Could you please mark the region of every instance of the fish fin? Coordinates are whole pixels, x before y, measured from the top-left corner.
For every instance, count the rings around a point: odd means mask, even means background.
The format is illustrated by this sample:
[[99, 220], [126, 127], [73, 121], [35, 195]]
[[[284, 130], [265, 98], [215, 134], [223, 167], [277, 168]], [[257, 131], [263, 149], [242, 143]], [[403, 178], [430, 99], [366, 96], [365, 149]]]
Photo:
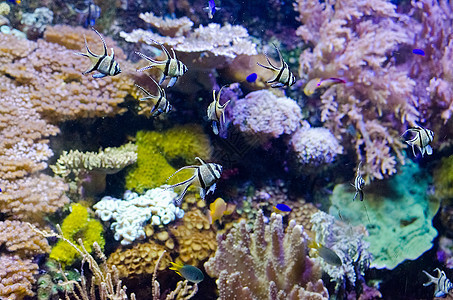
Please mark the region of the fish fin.
[[[273, 65], [269, 58], [267, 54], [265, 52], [265, 55], [266, 59], [270, 66], [271, 67], [275, 70], [279, 70], [281, 69]], [[275, 45], [276, 44], [273, 44], [275, 48], [276, 48], [280, 58], [281, 60], [281, 56], [280, 53], [278, 49]], [[280, 66], [283, 67], [283, 66], [284, 65]]]
[[114, 55], [115, 57], [114, 52], [114, 48], [111, 48], [111, 55], [113, 61], [114, 59]]
[[199, 157], [195, 157], [195, 159], [199, 161], [202, 165], [206, 165], [206, 162]]
[[354, 196], [353, 200], [354, 202], [357, 196], [358, 196], [358, 192], [357, 190]]
[[206, 192], [203, 188], [200, 188], [200, 196], [202, 200], [205, 200]]
[[95, 30], [95, 32], [100, 38], [103, 44], [104, 54], [106, 57], [107, 55], [107, 50], [106, 43], [104, 39], [100, 33], [93, 27], [91, 27], [94, 32]]
[[432, 147], [429, 145], [428, 144], [425, 148], [426, 150], [426, 152], [428, 155], [432, 155], [433, 151]]
[[[188, 189], [191, 184], [191, 182], [188, 182], [186, 186], [184, 188], [181, 194], [176, 198], [173, 200], [175, 201], [177, 205], [181, 204], [182, 201]], [[194, 177], [195, 179], [195, 176], [193, 176], [192, 179], [192, 181]]]
[[161, 85], [165, 79], [166, 78], [165, 74], [162, 73], [162, 76], [159, 82], [159, 85]]
[[360, 201], [363, 201], [364, 195], [363, 191], [359, 190], [361, 191], [359, 191]]
[[167, 59], [170, 59], [171, 58], [170, 54], [167, 49], [163, 46], [163, 44], [156, 41], [152, 39], [149, 39], [156, 44], [158, 44], [164, 52], [166, 55]]
[[[275, 83], [270, 86], [273, 88], [279, 88], [284, 86], [284, 84], [279, 82], [277, 83]], [[271, 81], [268, 81], [268, 83], [272, 83], [271, 82], [275, 81], [275, 79]]]
[[206, 194], [213, 193], [214, 193], [216, 187], [216, 183], [212, 184], [214, 185], [211, 185]]
[[173, 86], [176, 82], [177, 81], [177, 77], [172, 77], [169, 82], [167, 86], [167, 88], [169, 88]]
[[269, 70], [274, 71], [275, 71], [275, 69], [271, 67], [260, 64], [262, 63], [257, 62], [257, 65]]
[[86, 37], [84, 34], [84, 41], [87, 52], [87, 57], [91, 56], [94, 57], [100, 57], [100, 56], [93, 53], [91, 51], [88, 46], [86, 39]]
[[279, 58], [281, 65], [282, 68], [286, 63], [285, 63], [279, 50], [277, 46], [273, 43], [272, 43], [275, 48], [276, 48]]
[[149, 97], [152, 97], [154, 96], [141, 86], [137, 84], [134, 85], [136, 86], [144, 93], [148, 96], [148, 97], [142, 98], [139, 100], [146, 99]]
[[79, 52], [74, 52], [74, 54], [81, 56], [88, 57], [89, 59], [90, 56], [88, 54]]
[[159, 61], [157, 61], [151, 58], [140, 52], [136, 51], [134, 52], [142, 58], [152, 63], [150, 65], [143, 68], [136, 70], [140, 72], [141, 72], [145, 70], [149, 69], [153, 67], [156, 67], [160, 69], [165, 65], [165, 61], [164, 63]]
[[[97, 74], [93, 74], [92, 77], [97, 79], [98, 78], [102, 78], [106, 76], [107, 76], [107, 74], [99, 73], [95, 73]], [[88, 72], [94, 71], [92, 70]]]
[[218, 135], [219, 131], [217, 124], [217, 122], [213, 121], [212, 124], [213, 133], [216, 135]]

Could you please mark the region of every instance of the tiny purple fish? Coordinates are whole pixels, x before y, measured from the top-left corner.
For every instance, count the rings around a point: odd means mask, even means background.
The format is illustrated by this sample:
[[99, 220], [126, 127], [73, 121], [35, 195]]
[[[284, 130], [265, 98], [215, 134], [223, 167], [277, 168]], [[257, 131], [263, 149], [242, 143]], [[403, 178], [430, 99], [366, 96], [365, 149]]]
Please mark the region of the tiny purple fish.
[[273, 207], [275, 212], [290, 212], [292, 210], [288, 205], [284, 204], [277, 204], [277, 205]]
[[425, 54], [424, 50], [420, 49], [413, 49], [413, 54], [424, 56], [425, 56]]
[[252, 73], [246, 77], [247, 82], [252, 83], [256, 81], [257, 79], [257, 75], [256, 73]]

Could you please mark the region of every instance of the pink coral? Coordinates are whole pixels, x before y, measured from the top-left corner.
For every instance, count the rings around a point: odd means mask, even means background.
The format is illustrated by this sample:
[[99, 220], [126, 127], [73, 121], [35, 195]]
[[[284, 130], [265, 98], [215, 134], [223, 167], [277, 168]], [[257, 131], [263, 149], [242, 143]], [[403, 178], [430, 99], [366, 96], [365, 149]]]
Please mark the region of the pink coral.
[[[342, 138], [344, 143], [349, 140], [356, 150], [358, 160], [364, 161], [363, 171], [368, 179], [376, 178], [381, 179], [396, 172], [397, 161], [404, 163], [402, 152], [404, 145], [400, 140], [399, 135], [405, 128], [404, 123], [415, 124], [419, 117], [417, 97], [413, 95], [415, 83], [409, 76], [406, 68], [396, 64], [396, 60], [388, 58], [402, 46], [413, 44], [414, 35], [398, 18], [405, 19], [395, 11], [396, 6], [385, 0], [361, 1], [331, 1], [326, 3], [315, 0], [298, 0], [294, 6], [300, 14], [300, 20], [303, 24], [296, 32], [307, 42], [313, 43], [314, 47], [305, 49], [301, 54], [299, 74], [301, 78], [307, 81], [314, 78], [323, 78], [340, 77], [347, 83], [333, 86], [321, 95], [321, 119], [334, 135]], [[358, 133], [354, 135], [348, 134], [348, 129], [351, 125]]]
[[247, 230], [246, 222], [242, 221], [226, 235], [218, 235], [218, 249], [214, 257], [209, 259], [205, 264], [206, 271], [210, 276], [219, 278], [217, 282], [219, 290], [219, 299], [231, 299], [235, 298], [254, 299], [328, 299], [328, 293], [321, 279], [321, 271], [319, 265], [307, 256], [306, 241], [302, 227], [295, 224], [295, 221], [291, 221], [285, 232], [281, 215], [272, 214], [269, 221], [269, 225], [265, 225], [262, 211], [257, 216], [253, 231]]
[[232, 104], [232, 111], [231, 115], [233, 124], [239, 128], [239, 130], [247, 135], [255, 136], [264, 142], [272, 138], [276, 138], [284, 134], [292, 134], [300, 125], [300, 121], [302, 117], [301, 109], [295, 101], [286, 97], [279, 97], [267, 90], [261, 90], [248, 93], [244, 99], [239, 99]]

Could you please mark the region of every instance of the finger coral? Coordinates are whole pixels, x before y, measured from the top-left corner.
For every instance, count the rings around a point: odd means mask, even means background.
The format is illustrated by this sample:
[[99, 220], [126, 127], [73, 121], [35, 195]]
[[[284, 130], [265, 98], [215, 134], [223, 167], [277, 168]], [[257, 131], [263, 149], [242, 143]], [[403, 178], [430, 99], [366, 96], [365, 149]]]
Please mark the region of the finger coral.
[[[321, 121], [337, 138], [341, 137], [343, 146], [349, 141], [356, 150], [357, 159], [364, 162], [363, 167], [364, 177], [381, 179], [396, 172], [396, 162], [405, 163], [401, 152], [405, 145], [400, 140], [400, 132], [404, 131], [404, 122], [414, 126], [419, 117], [417, 98], [414, 94], [415, 81], [410, 78], [406, 69], [390, 57], [396, 51], [413, 43], [414, 34], [402, 22], [398, 22], [399, 15], [396, 11], [396, 6], [385, 0], [363, 1], [333, 1], [326, 3], [315, 0], [300, 0], [295, 3], [295, 8], [300, 14], [299, 19], [303, 25], [298, 28], [297, 33], [304, 41], [313, 45], [303, 51], [300, 57], [299, 76], [307, 82], [315, 78], [340, 78], [347, 83], [332, 86], [320, 95]], [[348, 126], [353, 127], [357, 134], [348, 135]]]
[[291, 221], [285, 231], [281, 215], [272, 214], [267, 226], [264, 222], [264, 217], [262, 213], [257, 218], [252, 232], [247, 229], [245, 221], [242, 221], [226, 235], [218, 235], [218, 249], [214, 257], [207, 261], [204, 266], [209, 276], [218, 278], [217, 283], [219, 291], [219, 299], [315, 299], [328, 299], [328, 293], [321, 279], [321, 271], [319, 265], [307, 256], [306, 247], [306, 240], [302, 227]]
[[33, 296], [32, 285], [35, 281], [34, 275], [38, 274], [38, 265], [29, 260], [23, 260], [16, 256], [0, 255], [0, 298], [4, 299], [19, 300], [27, 296]]

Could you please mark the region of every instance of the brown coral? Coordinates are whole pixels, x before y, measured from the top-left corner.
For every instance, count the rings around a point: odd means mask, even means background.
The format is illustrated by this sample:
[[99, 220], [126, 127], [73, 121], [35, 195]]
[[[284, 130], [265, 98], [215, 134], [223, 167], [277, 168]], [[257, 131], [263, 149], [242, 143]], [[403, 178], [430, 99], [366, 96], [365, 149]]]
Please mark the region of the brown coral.
[[18, 300], [22, 299], [26, 296], [33, 296], [32, 286], [35, 281], [34, 275], [38, 273], [38, 265], [27, 259], [23, 260], [16, 256], [0, 255], [0, 299]]
[[0, 222], [0, 232], [2, 233], [0, 236], [0, 246], [2, 245], [6, 246], [6, 250], [7, 250], [23, 257], [32, 255], [36, 255], [38, 253], [46, 253], [50, 252], [50, 247], [47, 241], [43, 236], [39, 235], [28, 226], [24, 223], [20, 221], [11, 221], [7, 220], [7, 221]]
[[171, 231], [178, 241], [179, 247], [179, 257], [175, 260], [182, 263], [196, 266], [206, 260], [214, 254], [217, 248], [217, 243], [215, 234], [211, 227], [207, 218], [200, 210], [197, 209], [187, 212], [182, 219], [182, 224], [172, 228]]
[[[150, 242], [144, 243], [137, 244], [133, 247], [128, 249], [119, 248], [108, 257], [107, 264], [111, 266], [116, 266], [119, 272], [119, 277], [128, 277], [139, 276], [143, 274], [152, 274], [159, 256], [165, 251], [165, 247], [154, 242]], [[169, 253], [166, 252], [159, 265], [159, 270], [163, 270], [167, 268], [171, 259]]]

